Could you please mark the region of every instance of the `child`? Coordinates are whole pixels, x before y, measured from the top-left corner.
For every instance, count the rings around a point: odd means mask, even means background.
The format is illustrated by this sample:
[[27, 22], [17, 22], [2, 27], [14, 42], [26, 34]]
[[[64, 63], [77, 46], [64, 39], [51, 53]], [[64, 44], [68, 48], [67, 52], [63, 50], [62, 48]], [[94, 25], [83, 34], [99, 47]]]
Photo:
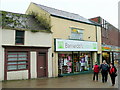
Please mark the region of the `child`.
[[97, 64], [96, 62], [93, 68], [94, 72], [93, 79], [93, 81], [95, 81], [95, 77], [96, 77], [96, 81], [98, 81], [98, 76], [99, 70], [100, 70], [98, 65]]

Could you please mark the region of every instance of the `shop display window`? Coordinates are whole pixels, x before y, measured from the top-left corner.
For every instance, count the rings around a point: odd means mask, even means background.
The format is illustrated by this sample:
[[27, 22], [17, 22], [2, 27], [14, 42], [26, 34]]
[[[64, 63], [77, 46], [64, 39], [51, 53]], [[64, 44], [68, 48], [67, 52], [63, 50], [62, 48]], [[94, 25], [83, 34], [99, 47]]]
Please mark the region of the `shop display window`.
[[80, 69], [81, 73], [83, 71], [89, 71], [91, 68], [92, 66], [91, 59], [90, 55], [91, 57], [90, 53], [83, 52], [85, 53], [79, 53], [79, 59], [80, 65]]
[[59, 65], [59, 74], [67, 73], [71, 73], [72, 71], [72, 54], [70, 53], [66, 54], [65, 52], [64, 54], [60, 54], [58, 55], [59, 57], [58, 65], [59, 63], [58, 67]]
[[69, 53], [71, 52], [67, 53], [66, 51], [66, 53], [62, 52], [64, 53], [59, 53], [58, 56], [58, 60], [59, 58], [58, 62], [59, 66], [58, 64], [59, 68], [58, 66], [59, 70], [59, 74], [76, 73], [79, 72], [89, 71], [90, 70], [92, 66], [91, 57], [91, 53], [89, 52], [73, 52]]

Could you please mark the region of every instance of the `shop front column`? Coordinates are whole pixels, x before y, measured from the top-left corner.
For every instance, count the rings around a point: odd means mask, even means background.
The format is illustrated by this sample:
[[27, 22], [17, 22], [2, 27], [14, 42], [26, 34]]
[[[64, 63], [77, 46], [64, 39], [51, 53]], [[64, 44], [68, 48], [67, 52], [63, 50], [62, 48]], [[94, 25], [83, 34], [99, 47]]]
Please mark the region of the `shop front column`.
[[58, 75], [58, 53], [55, 53], [55, 77], [59, 76]]
[[92, 55], [93, 59], [92, 57], [93, 61], [93, 64], [94, 66], [96, 61], [97, 63], [97, 52], [93, 52]]
[[102, 54], [100, 54], [100, 64], [102, 64]]
[[52, 65], [53, 73], [53, 77], [57, 77], [58, 75], [58, 55], [55, 51], [53, 54], [53, 58], [52, 63], [53, 61]]

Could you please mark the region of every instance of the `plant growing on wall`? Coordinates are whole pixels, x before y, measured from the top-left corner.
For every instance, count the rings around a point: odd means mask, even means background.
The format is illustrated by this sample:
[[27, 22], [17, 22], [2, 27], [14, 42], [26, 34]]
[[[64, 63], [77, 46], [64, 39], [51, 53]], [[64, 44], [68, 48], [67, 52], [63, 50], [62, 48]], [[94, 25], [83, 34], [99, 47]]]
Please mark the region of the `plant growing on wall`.
[[35, 13], [31, 13], [31, 15], [20, 14], [16, 13], [7, 12], [5, 11], [1, 11], [0, 14], [0, 26], [2, 26], [2, 28], [16, 30], [22, 30], [34, 32], [34, 33], [37, 32], [41, 31], [42, 32], [51, 32], [51, 29], [50, 31], [51, 27], [49, 21], [44, 17], [43, 16], [39, 16]]
[[28, 14], [33, 16], [33, 18], [35, 18], [37, 23], [39, 23], [39, 25], [47, 30], [51, 31], [49, 30], [51, 30], [51, 26], [50, 22], [45, 16], [44, 14], [44, 16], [42, 15], [39, 16], [38, 13], [32, 12]]
[[2, 27], [5, 28], [25, 28], [28, 26], [25, 24], [26, 20], [25, 18], [28, 17], [26, 15], [18, 14], [9, 12], [1, 11], [1, 13], [0, 13], [2, 20], [1, 18], [2, 22]]

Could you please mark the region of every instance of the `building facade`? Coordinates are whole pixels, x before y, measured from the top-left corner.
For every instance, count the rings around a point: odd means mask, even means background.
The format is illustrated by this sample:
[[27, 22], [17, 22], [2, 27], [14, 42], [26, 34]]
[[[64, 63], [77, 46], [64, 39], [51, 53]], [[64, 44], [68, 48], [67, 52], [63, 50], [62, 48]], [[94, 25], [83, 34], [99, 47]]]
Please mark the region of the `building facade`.
[[91, 20], [100, 24], [101, 26], [101, 33], [102, 37], [101, 35], [102, 41], [102, 56], [103, 60], [105, 60], [108, 62], [106, 63], [114, 62], [114, 60], [118, 60], [119, 58], [120, 45], [119, 44], [119, 33], [120, 35], [119, 29], [118, 29], [114, 26], [112, 25], [108, 22], [102, 18], [100, 17], [94, 17], [96, 18], [92, 18]]
[[[50, 62], [52, 58], [51, 56], [52, 48], [51, 50], [52, 42], [52, 34], [51, 32], [46, 30], [35, 23], [34, 18], [32, 18], [29, 16], [22, 14], [14, 13], [3, 11], [1, 12], [2, 18], [2, 22], [0, 30], [0, 58], [1, 56], [0, 65], [0, 71], [1, 75], [0, 77], [0, 81], [5, 80], [6, 80], [27, 79], [43, 77], [51, 77], [52, 75], [52, 71], [51, 73], [52, 67], [52, 63]], [[34, 27], [32, 26], [33, 24], [34, 26]], [[32, 19], [32, 23], [31, 21]]]
[[52, 75], [53, 77], [57, 77], [59, 75], [71, 75], [89, 72], [92, 70], [92, 67], [95, 62], [99, 62], [99, 64], [102, 60], [101, 53], [101, 27], [98, 25], [93, 23], [87, 19], [84, 18], [77, 14], [71, 13], [64, 11], [60, 10], [34, 3], [31, 3], [28, 8], [26, 12], [26, 14], [31, 14], [29, 13], [33, 12], [37, 14], [41, 17], [44, 16], [49, 23], [50, 21], [52, 28], [51, 26], [52, 36], [52, 68], [53, 66], [52, 73], [53, 71]]

